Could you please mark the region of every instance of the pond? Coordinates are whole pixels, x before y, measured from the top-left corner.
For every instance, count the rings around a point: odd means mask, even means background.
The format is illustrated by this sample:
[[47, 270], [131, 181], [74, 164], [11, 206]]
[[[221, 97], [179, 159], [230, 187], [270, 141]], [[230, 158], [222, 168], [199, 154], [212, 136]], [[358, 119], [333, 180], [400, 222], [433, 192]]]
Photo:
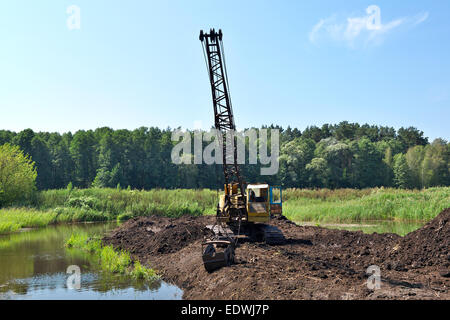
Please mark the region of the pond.
[[[81, 232], [93, 235], [102, 235], [116, 227], [118, 223], [82, 223], [51, 226], [40, 229], [24, 230], [20, 232], [7, 235], [0, 235], [0, 299], [95, 299], [182, 299], [182, 290], [177, 287], [160, 280], [151, 282], [135, 280], [129, 277], [102, 271], [95, 256], [78, 249], [68, 249], [64, 247], [64, 242], [73, 233]], [[426, 222], [409, 222], [375, 221], [345, 224], [322, 223], [295, 221], [299, 225], [318, 225], [329, 228], [352, 230], [360, 230], [367, 233], [395, 233], [404, 235], [423, 226]], [[79, 266], [81, 273], [81, 285], [79, 289], [70, 289], [67, 284], [69, 276], [68, 267], [74, 265]]]
[[[84, 223], [76, 224], [51, 226], [40, 229], [25, 230], [20, 232], [7, 235], [0, 235], [0, 300], [5, 299], [118, 299], [181, 299], [182, 291], [176, 287], [160, 280], [151, 282], [135, 280], [131, 278], [102, 271], [97, 262], [97, 258], [90, 254], [77, 249], [68, 249], [64, 247], [64, 242], [74, 232], [82, 232], [94, 235], [102, 235], [118, 225], [114, 223]], [[80, 289], [72, 289], [67, 284], [71, 273], [67, 273], [68, 267], [73, 265], [78, 266], [81, 272]]]

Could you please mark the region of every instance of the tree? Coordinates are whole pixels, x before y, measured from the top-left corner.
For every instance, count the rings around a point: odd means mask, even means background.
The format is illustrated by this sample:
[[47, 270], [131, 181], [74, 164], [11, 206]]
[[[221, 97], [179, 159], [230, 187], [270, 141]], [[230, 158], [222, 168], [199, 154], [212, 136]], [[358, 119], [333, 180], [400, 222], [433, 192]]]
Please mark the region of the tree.
[[[114, 181], [118, 179], [112, 179], [112, 168], [117, 162], [113, 160], [112, 151], [114, 145], [112, 139], [110, 131], [103, 131], [103, 136], [99, 134], [100, 141], [99, 146], [98, 167], [96, 176], [93, 182], [93, 186], [101, 188], [106, 187], [112, 187], [116, 186], [119, 181]], [[116, 167], [115, 174], [117, 176], [118, 170]], [[95, 133], [97, 134], [98, 128]]]
[[23, 153], [18, 146], [12, 146], [9, 144], [0, 145], [0, 207], [24, 200], [26, 200], [30, 198], [35, 189], [35, 182], [37, 175], [37, 173], [31, 158]]
[[50, 152], [46, 142], [42, 138], [38, 136], [34, 136], [31, 142], [31, 148], [30, 155], [34, 162], [35, 162], [38, 174], [37, 178], [36, 183], [38, 189], [48, 189], [52, 187], [52, 160]]
[[406, 158], [404, 154], [399, 153], [394, 156], [394, 166], [393, 164], [394, 180], [395, 186], [399, 188], [409, 188], [410, 186], [410, 174], [409, 169]]
[[398, 137], [399, 141], [403, 144], [404, 152], [409, 148], [418, 145], [424, 145], [428, 144], [428, 138], [423, 137], [423, 132], [414, 127], [404, 128], [403, 127], [398, 130]]
[[409, 148], [405, 156], [407, 161], [410, 173], [410, 180], [411, 186], [416, 188], [420, 188], [424, 187], [424, 178], [423, 163], [425, 154], [425, 150], [422, 145], [418, 145], [413, 147]]
[[328, 185], [329, 171], [326, 160], [322, 158], [313, 158], [310, 163], [306, 165], [306, 170], [308, 171], [309, 175], [309, 185], [315, 187], [320, 187], [318, 188], [324, 187]]
[[51, 183], [50, 188], [56, 188], [58, 189], [66, 187], [72, 180], [73, 166], [73, 162], [70, 154], [69, 147], [70, 144], [67, 140], [64, 135], [62, 136], [57, 133], [52, 133], [47, 141], [48, 147], [50, 151], [51, 155]]
[[382, 140], [391, 140], [396, 138], [396, 133], [394, 128], [390, 127], [385, 127], [381, 126], [379, 129], [379, 139]]
[[87, 187], [91, 184], [94, 179], [96, 175], [96, 166], [95, 145], [95, 139], [92, 131], [87, 131], [81, 130], [76, 132], [71, 141], [70, 147], [70, 151], [72, 159], [73, 159], [75, 168], [74, 179], [76, 186], [83, 187]]
[[[260, 176], [261, 164], [242, 164], [241, 169], [244, 179], [249, 182], [263, 182], [291, 187], [362, 188], [376, 186], [394, 186], [399, 185], [411, 187], [450, 186], [450, 143], [439, 138], [430, 144], [421, 131], [413, 127], [398, 129], [398, 135], [394, 128], [343, 121], [338, 124], [324, 124], [319, 127], [310, 125], [303, 133], [296, 128], [289, 127], [285, 130], [278, 126], [272, 125], [263, 128], [280, 128], [280, 141], [279, 174], [270, 176]], [[17, 146], [33, 159], [37, 173], [36, 185], [38, 190], [65, 187], [72, 181], [74, 187], [86, 188], [92, 185], [103, 187], [129, 186], [134, 189], [169, 188], [223, 188], [223, 177], [221, 165], [204, 164], [192, 166], [179, 166], [171, 162], [171, 152], [176, 142], [171, 140], [172, 130], [153, 127], [143, 127], [133, 130], [116, 130], [106, 127], [93, 130], [62, 133], [35, 132], [29, 129], [17, 133], [0, 129], [0, 145], [7, 143]], [[402, 159], [396, 162], [393, 157], [402, 153], [409, 168], [404, 168]], [[202, 141], [204, 148], [211, 142]], [[246, 138], [247, 151], [250, 141]], [[258, 140], [252, 141], [258, 147]], [[394, 165], [397, 172], [394, 176]]]
[[322, 131], [321, 129], [316, 126], [309, 126], [311, 127], [307, 127], [302, 134], [302, 137], [305, 138], [313, 139], [316, 143], [327, 137]]
[[389, 187], [393, 186], [392, 185], [394, 176], [393, 171], [393, 154], [392, 149], [391, 147], [387, 147], [384, 151], [384, 153], [383, 162], [385, 166], [383, 176], [383, 185]]
[[7, 143], [11, 143], [12, 141], [12, 140], [16, 134], [17, 133], [12, 132], [8, 130], [0, 130], [0, 145], [6, 144]]
[[350, 140], [354, 139], [356, 133], [359, 128], [359, 124], [351, 123], [347, 121], [343, 121], [334, 127], [334, 131], [333, 135], [337, 140], [341, 141]]
[[26, 154], [31, 155], [32, 150], [32, 146], [31, 144], [32, 140], [35, 136], [35, 134], [33, 130], [29, 129], [25, 129], [16, 135], [12, 140], [12, 144], [17, 145], [19, 146], [22, 151]]
[[315, 154], [316, 158], [324, 158], [327, 162], [329, 169], [329, 174], [330, 174], [327, 187], [335, 188], [350, 187], [350, 180], [352, 165], [353, 153], [349, 145], [343, 142], [339, 142], [335, 137], [331, 137], [322, 140], [317, 146]]
[[111, 184], [112, 179], [111, 178], [111, 172], [105, 168], [100, 168], [99, 170], [98, 168], [97, 174], [92, 184], [92, 186], [96, 188], [101, 188], [111, 187], [115, 186]]
[[300, 137], [301, 135], [301, 131], [296, 128], [292, 129], [289, 125], [286, 130], [281, 133], [281, 144], [286, 143]]
[[379, 186], [383, 185], [386, 167], [382, 160], [382, 154], [377, 149], [374, 143], [366, 137], [364, 137], [357, 142], [354, 154], [355, 159], [354, 162], [354, 179], [353, 184], [359, 188], [365, 188]]
[[280, 162], [280, 179], [283, 186], [288, 187], [305, 187], [308, 180], [306, 176], [305, 167], [311, 160], [314, 156], [315, 143], [312, 139], [308, 139], [301, 137], [303, 138], [298, 138], [285, 144], [281, 149]]
[[426, 187], [439, 186], [443, 186], [448, 185], [449, 181], [449, 155], [447, 145], [445, 141], [441, 139], [435, 139], [431, 145], [427, 145], [424, 150], [424, 156], [422, 166], [422, 173], [423, 185]]

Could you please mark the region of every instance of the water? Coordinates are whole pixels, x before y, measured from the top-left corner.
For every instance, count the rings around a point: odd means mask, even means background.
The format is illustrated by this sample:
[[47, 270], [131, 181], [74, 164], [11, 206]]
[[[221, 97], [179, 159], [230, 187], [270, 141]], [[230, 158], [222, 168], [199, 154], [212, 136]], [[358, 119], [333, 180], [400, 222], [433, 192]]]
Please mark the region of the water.
[[[117, 226], [115, 223], [88, 223], [85, 224], [62, 225], [24, 231], [7, 235], [0, 235], [0, 299], [110, 299], [181, 299], [183, 293], [179, 288], [161, 281], [150, 282], [142, 281], [137, 281], [129, 277], [117, 275], [102, 271], [99, 267], [95, 256], [78, 249], [68, 249], [64, 247], [65, 240], [74, 232], [84, 232], [94, 235], [100, 235]], [[375, 221], [346, 224], [332, 224], [296, 221], [296, 223], [304, 225], [319, 225], [326, 228], [353, 230], [360, 230], [367, 233], [395, 233], [404, 235], [421, 227], [426, 223], [415, 222], [411, 223], [384, 221]], [[81, 289], [68, 289], [67, 280], [70, 275], [66, 273], [69, 265], [78, 265], [81, 270]]]
[[314, 222], [294, 221], [300, 225], [308, 225], [319, 226], [332, 229], [341, 229], [353, 231], [362, 231], [365, 233], [395, 233], [403, 236], [410, 232], [418, 229], [422, 227], [426, 222], [407, 222], [385, 221], [371, 221], [352, 223], [347, 224], [339, 223], [318, 223]]
[[[64, 247], [64, 242], [74, 232], [86, 232], [93, 235], [103, 234], [115, 227], [116, 223], [90, 223], [82, 224], [51, 226], [41, 229], [28, 230], [13, 234], [0, 236], [0, 299], [109, 299], [181, 299], [182, 291], [177, 287], [159, 280], [151, 282], [135, 280], [129, 277], [104, 272], [99, 268], [96, 257], [79, 249], [68, 249]], [[69, 274], [65, 272], [70, 265], [78, 265], [81, 270], [81, 289], [69, 289], [67, 285]]]

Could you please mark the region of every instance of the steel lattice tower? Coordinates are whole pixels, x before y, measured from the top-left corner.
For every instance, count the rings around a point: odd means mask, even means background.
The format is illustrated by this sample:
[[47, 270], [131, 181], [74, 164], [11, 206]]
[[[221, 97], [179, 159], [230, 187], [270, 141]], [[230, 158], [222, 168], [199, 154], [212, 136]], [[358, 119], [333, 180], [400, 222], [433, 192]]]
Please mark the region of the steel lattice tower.
[[[222, 31], [216, 32], [212, 28], [209, 34], [201, 31], [199, 38], [202, 43], [203, 47], [210, 80], [213, 104], [214, 108], [215, 127], [220, 133], [218, 140], [223, 152], [223, 169], [226, 186], [230, 183], [239, 183], [240, 193], [244, 196], [243, 182], [240, 174], [240, 170], [237, 161], [237, 148], [234, 140], [235, 126], [231, 101], [229, 90], [222, 39]], [[231, 152], [227, 152], [227, 145], [228, 145]]]

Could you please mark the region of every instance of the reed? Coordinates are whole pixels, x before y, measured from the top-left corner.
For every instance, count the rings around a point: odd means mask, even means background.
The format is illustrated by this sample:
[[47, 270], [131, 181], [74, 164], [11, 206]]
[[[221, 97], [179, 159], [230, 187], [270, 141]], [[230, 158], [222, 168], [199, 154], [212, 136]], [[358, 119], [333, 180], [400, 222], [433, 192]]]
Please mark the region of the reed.
[[[0, 209], [0, 234], [13, 232], [26, 227], [43, 227], [50, 224], [90, 221], [125, 220], [134, 217], [156, 215], [175, 217], [186, 215], [198, 216], [215, 214], [219, 194], [215, 190], [203, 189], [199, 190], [187, 189], [166, 190], [160, 189], [145, 191], [91, 188], [89, 189], [67, 189], [43, 191], [37, 194], [31, 207]], [[379, 220], [394, 221], [426, 221], [432, 219], [444, 209], [450, 207], [450, 187], [438, 187], [421, 190], [407, 190], [387, 188], [358, 189], [339, 189], [335, 190], [325, 189], [288, 189], [283, 191], [283, 214], [293, 221], [342, 222], [353, 222]]]
[[287, 190], [283, 210], [285, 215], [291, 220], [298, 221], [341, 222], [354, 222], [380, 220], [391, 221], [426, 221], [432, 219], [444, 209], [450, 207], [450, 187], [443, 187], [420, 190], [405, 190], [380, 188], [360, 190], [343, 189], [334, 191], [328, 190]]
[[88, 252], [96, 256], [102, 269], [108, 272], [116, 273], [129, 276], [139, 280], [157, 280], [159, 277], [155, 270], [142, 265], [139, 261], [133, 261], [130, 254], [124, 250], [116, 250], [110, 245], [103, 245], [100, 239], [93, 238], [89, 238], [87, 234], [78, 233], [76, 234], [72, 234], [71, 237], [66, 240], [65, 244], [67, 248], [77, 248]]

